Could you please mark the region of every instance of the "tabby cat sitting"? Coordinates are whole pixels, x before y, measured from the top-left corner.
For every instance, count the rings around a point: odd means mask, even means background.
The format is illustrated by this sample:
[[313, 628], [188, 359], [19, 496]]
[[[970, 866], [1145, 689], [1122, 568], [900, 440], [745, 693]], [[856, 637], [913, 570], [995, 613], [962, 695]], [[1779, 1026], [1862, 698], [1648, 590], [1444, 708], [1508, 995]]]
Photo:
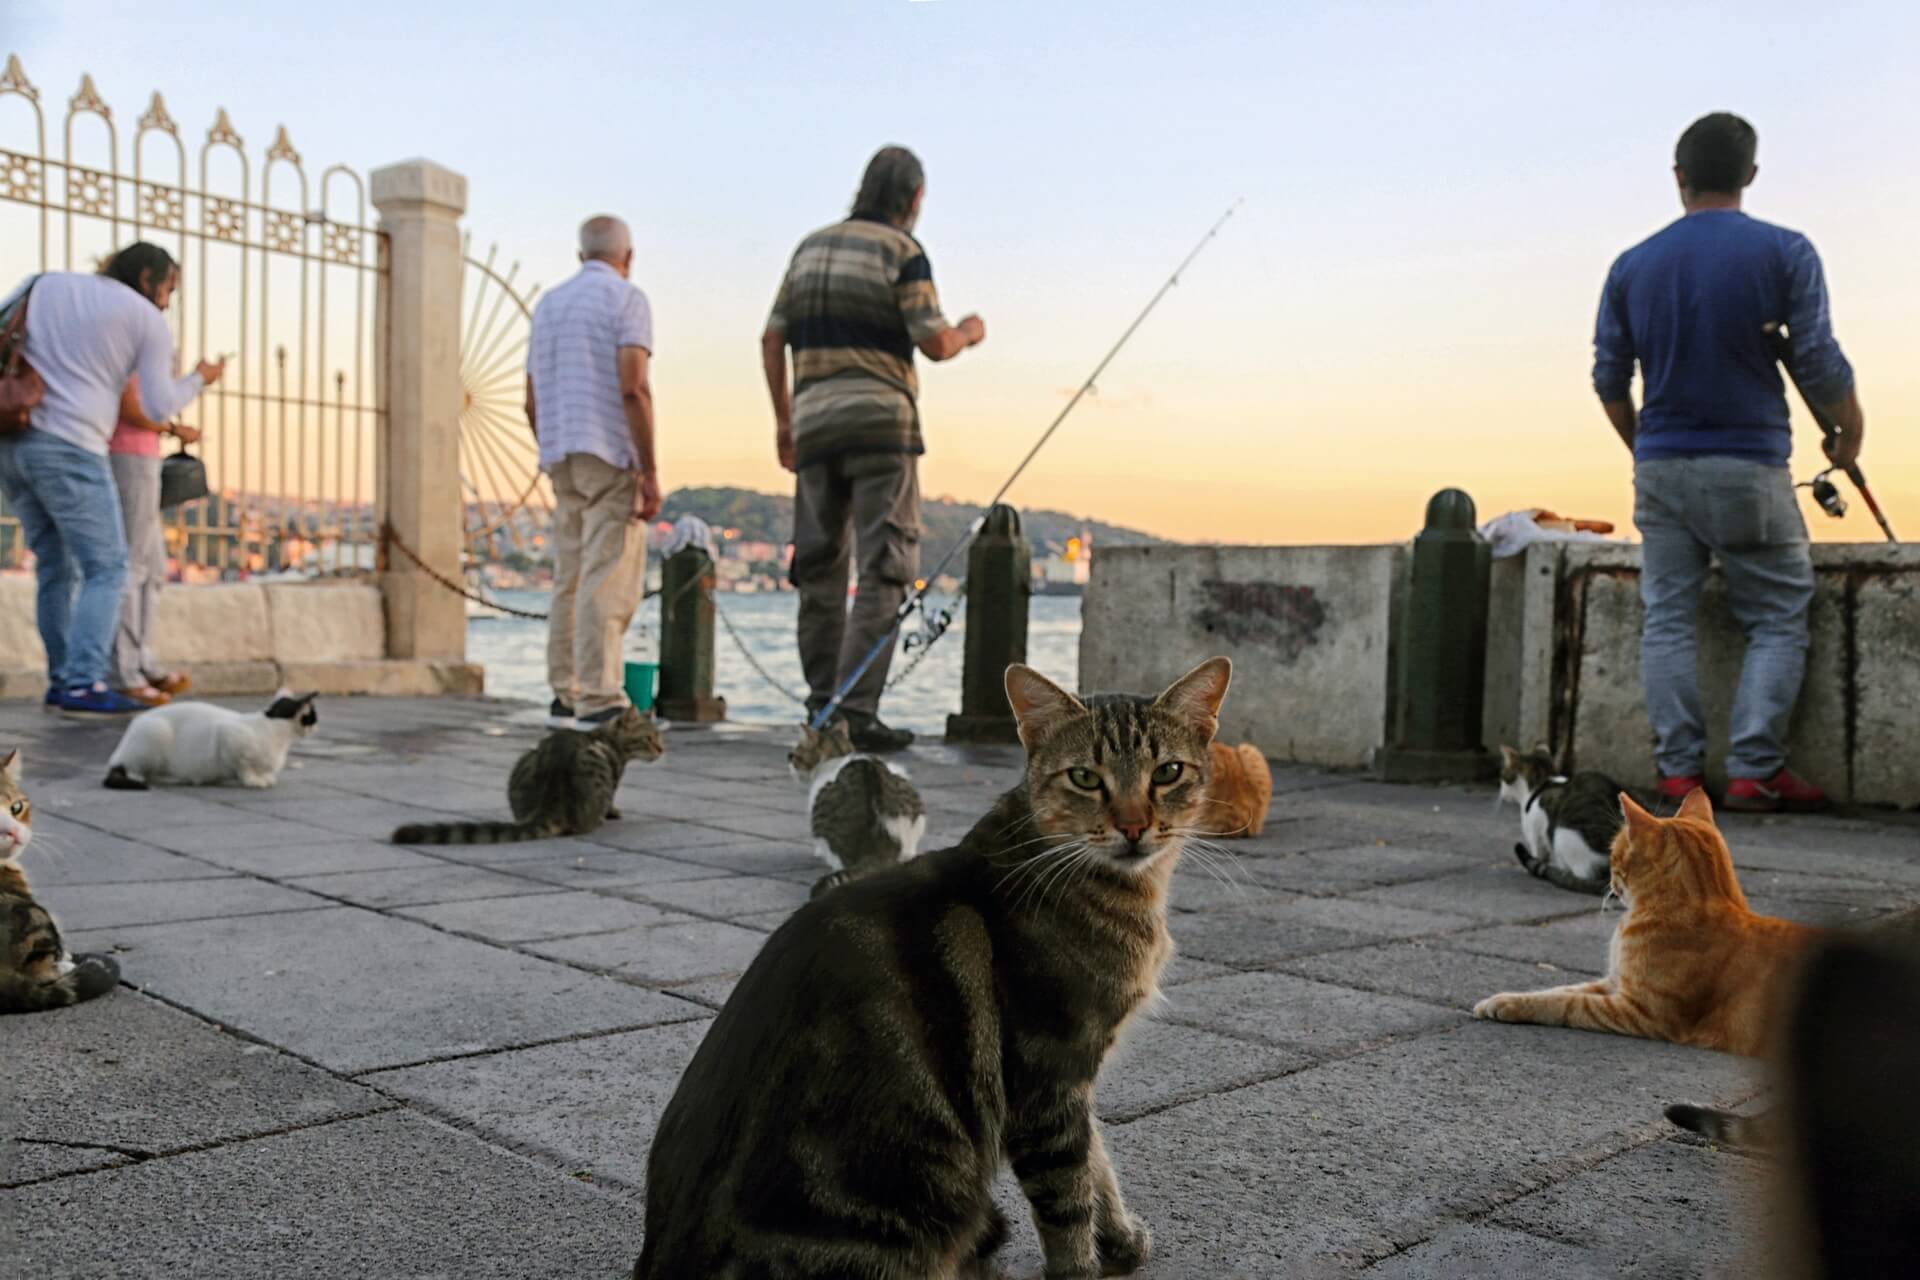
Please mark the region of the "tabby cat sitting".
[[1008, 1228], [991, 1199], [996, 1173], [1009, 1162], [1032, 1206], [1050, 1278], [1130, 1274], [1146, 1262], [1151, 1235], [1125, 1205], [1095, 1117], [1092, 1089], [1101, 1064], [1129, 1019], [1152, 997], [1172, 947], [1166, 925], [1168, 882], [1187, 836], [1210, 829], [1205, 797], [1212, 739], [1231, 664], [1213, 658], [1155, 697], [1070, 695], [1024, 666], [1009, 667], [1005, 686], [1027, 753], [1026, 776], [956, 845], [859, 878], [802, 906], [766, 943], [707, 1032], [661, 1119], [649, 1157], [644, 1247], [633, 1272], [637, 1280], [716, 1276], [891, 1280], [990, 1276]]
[[1262, 834], [1272, 796], [1272, 774], [1263, 753], [1254, 744], [1244, 743], [1236, 747], [1216, 742], [1210, 745], [1210, 765], [1207, 789], [1211, 834], [1218, 837], [1256, 837]]
[[107, 955], [69, 955], [51, 914], [34, 900], [19, 861], [32, 839], [32, 805], [22, 786], [22, 758], [17, 750], [0, 757], [0, 1014], [33, 1012], [76, 1004], [108, 993], [117, 986], [120, 972], [117, 962]]
[[1520, 808], [1523, 840], [1513, 848], [1522, 866], [1531, 874], [1565, 889], [1603, 895], [1609, 885], [1609, 851], [1622, 823], [1619, 797], [1623, 789], [1602, 773], [1584, 770], [1569, 777], [1557, 777], [1552, 757], [1544, 745], [1525, 755], [1503, 745], [1499, 802], [1511, 802]]
[[1656, 818], [1624, 794], [1619, 797], [1626, 821], [1611, 851], [1611, 886], [1627, 906], [1611, 941], [1606, 978], [1529, 993], [1501, 993], [1480, 1001], [1472, 1011], [1479, 1018], [1613, 1032], [1753, 1056], [1764, 1052], [1785, 979], [1819, 931], [1803, 925], [1752, 913], [1739, 886], [1725, 841], [1713, 823], [1712, 807], [1704, 790], [1694, 790], [1671, 819]]
[[848, 725], [837, 719], [820, 731], [803, 725], [801, 740], [788, 755], [794, 776], [809, 784], [809, 821], [815, 852], [830, 870], [812, 887], [814, 897], [857, 876], [916, 857], [927, 824], [921, 798], [904, 770], [875, 756], [855, 753]]
[[514, 820], [402, 825], [391, 836], [395, 844], [507, 843], [589, 833], [620, 816], [613, 803], [626, 766], [631, 760], [655, 761], [665, 753], [658, 725], [630, 705], [621, 715], [587, 733], [563, 728], [549, 733], [517, 761], [509, 777], [508, 796]]

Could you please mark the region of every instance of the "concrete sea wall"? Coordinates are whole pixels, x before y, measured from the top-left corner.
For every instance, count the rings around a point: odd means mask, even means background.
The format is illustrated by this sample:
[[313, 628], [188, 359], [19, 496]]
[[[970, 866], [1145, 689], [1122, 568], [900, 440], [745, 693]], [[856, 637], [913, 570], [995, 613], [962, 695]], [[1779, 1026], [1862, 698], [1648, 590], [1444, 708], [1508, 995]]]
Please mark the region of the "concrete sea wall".
[[[180, 586], [161, 592], [154, 644], [157, 658], [164, 666], [188, 670], [201, 694], [266, 695], [283, 685], [305, 692], [405, 696], [482, 692], [482, 669], [460, 660], [389, 659], [383, 591], [373, 584], [288, 582]], [[31, 575], [0, 575], [0, 698], [40, 698], [46, 689], [45, 653], [35, 624], [35, 584]]]
[[[1084, 610], [1081, 684], [1086, 689], [1154, 689], [1205, 656], [1225, 652], [1237, 666], [1222, 733], [1251, 740], [1276, 759], [1341, 766], [1366, 765], [1393, 722], [1394, 666], [1408, 558], [1404, 545], [1367, 547], [1161, 547], [1108, 549], [1096, 560]], [[1598, 768], [1633, 786], [1651, 785], [1656, 776], [1639, 678], [1639, 548], [1634, 544], [1538, 544], [1523, 555], [1495, 563], [1488, 607], [1483, 739], [1486, 746], [1549, 744], [1567, 768]], [[1920, 545], [1825, 544], [1814, 547], [1817, 583], [1807, 677], [1792, 725], [1793, 765], [1839, 799], [1867, 804], [1920, 805]], [[1745, 645], [1717, 572], [1707, 586], [1699, 623], [1701, 685], [1710, 723], [1710, 780], [1720, 785], [1728, 713]]]

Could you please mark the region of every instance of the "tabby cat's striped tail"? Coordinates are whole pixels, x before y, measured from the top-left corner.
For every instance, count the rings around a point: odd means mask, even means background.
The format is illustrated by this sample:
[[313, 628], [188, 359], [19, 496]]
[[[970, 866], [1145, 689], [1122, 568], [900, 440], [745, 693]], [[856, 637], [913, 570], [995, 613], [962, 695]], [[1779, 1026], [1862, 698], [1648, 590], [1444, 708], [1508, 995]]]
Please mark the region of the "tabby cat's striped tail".
[[461, 844], [495, 844], [544, 839], [566, 834], [560, 824], [550, 819], [539, 819], [525, 822], [479, 821], [429, 824], [408, 824], [395, 829], [391, 839], [394, 844], [404, 845]]
[[1666, 1118], [1676, 1125], [1697, 1133], [1720, 1145], [1738, 1147], [1761, 1147], [1767, 1145], [1766, 1116], [1747, 1116], [1724, 1110], [1687, 1104], [1673, 1104], [1665, 1109]]
[[70, 1006], [107, 994], [118, 985], [120, 974], [119, 964], [110, 956], [95, 954], [74, 956], [74, 968], [52, 981], [31, 982], [12, 972], [0, 979], [0, 1013], [30, 1013]]

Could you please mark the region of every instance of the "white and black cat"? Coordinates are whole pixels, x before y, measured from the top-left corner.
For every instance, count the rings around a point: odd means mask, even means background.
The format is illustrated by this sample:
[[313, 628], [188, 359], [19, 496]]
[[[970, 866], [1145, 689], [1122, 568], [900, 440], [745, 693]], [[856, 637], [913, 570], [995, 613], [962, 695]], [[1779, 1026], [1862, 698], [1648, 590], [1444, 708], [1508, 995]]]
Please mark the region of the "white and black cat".
[[1513, 847], [1522, 866], [1531, 874], [1565, 889], [1604, 896], [1610, 883], [1610, 849], [1622, 822], [1619, 798], [1624, 789], [1603, 774], [1587, 770], [1568, 777], [1557, 776], [1551, 756], [1543, 745], [1524, 755], [1510, 747], [1502, 746], [1500, 802], [1512, 802], [1521, 809], [1522, 840]]
[[150, 780], [202, 785], [233, 784], [253, 788], [272, 788], [284, 766], [293, 740], [311, 734], [318, 720], [313, 693], [300, 698], [282, 688], [264, 713], [243, 713], [200, 702], [174, 703], [139, 714], [131, 723], [111, 758], [103, 785], [111, 789], [145, 790]]
[[847, 724], [836, 720], [820, 732], [803, 726], [801, 740], [788, 755], [795, 776], [809, 785], [809, 819], [816, 853], [831, 871], [814, 885], [814, 896], [864, 873], [915, 858], [927, 824], [920, 796], [903, 769], [870, 755], [855, 753]]

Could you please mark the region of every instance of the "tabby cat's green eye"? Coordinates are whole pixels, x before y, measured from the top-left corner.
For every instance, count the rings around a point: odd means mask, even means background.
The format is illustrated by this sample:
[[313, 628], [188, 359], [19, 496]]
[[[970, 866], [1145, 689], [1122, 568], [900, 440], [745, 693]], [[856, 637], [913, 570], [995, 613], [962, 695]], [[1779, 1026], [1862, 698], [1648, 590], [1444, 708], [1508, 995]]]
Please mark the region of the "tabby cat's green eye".
[[15, 801], [10, 808], [11, 815], [17, 817], [24, 812], [25, 806], [25, 801]]
[[1068, 770], [1068, 778], [1074, 786], [1083, 790], [1092, 791], [1099, 790], [1102, 785], [1100, 777], [1094, 770], [1083, 767], [1076, 767]]
[[1151, 777], [1152, 782], [1156, 785], [1163, 786], [1170, 785], [1179, 779], [1183, 773], [1184, 767], [1182, 763], [1170, 761], [1159, 765], [1154, 771]]

